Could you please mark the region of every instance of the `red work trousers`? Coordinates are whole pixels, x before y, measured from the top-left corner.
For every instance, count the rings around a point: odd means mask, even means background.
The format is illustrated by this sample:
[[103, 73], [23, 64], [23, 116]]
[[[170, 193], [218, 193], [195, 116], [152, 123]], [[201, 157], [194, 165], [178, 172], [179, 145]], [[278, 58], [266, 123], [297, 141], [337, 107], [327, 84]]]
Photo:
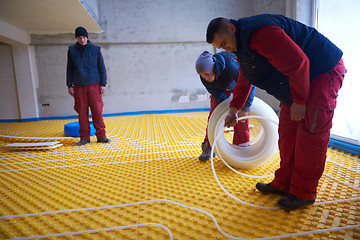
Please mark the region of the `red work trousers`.
[[[234, 131], [233, 142], [234, 145], [237, 145], [248, 142], [249, 140], [249, 121], [247, 118], [245, 122], [243, 122], [239, 121], [234, 127]], [[208, 118], [208, 122], [209, 120], [211, 115], [214, 110], [219, 104], [219, 103], [215, 97], [211, 96], [210, 97], [210, 110]], [[207, 129], [206, 130], [206, 134], [204, 140], [204, 142], [209, 142], [208, 138]], [[232, 92], [233, 91], [225, 91], [225, 93], [227, 94], [228, 98]]]
[[103, 108], [103, 104], [102, 95], [100, 92], [100, 84], [94, 84], [90, 85], [74, 85], [75, 97], [74, 95], [75, 102], [74, 109], [78, 114], [80, 139], [90, 139], [90, 134], [89, 111], [90, 106], [93, 121], [93, 125], [96, 130], [96, 134], [97, 140], [101, 138], [106, 137], [105, 126], [102, 113]]
[[290, 115], [291, 105], [281, 104], [279, 120], [279, 139], [278, 143], [280, 152], [280, 168], [276, 170], [274, 179], [272, 185], [285, 192], [307, 200], [314, 200], [316, 197], [318, 183], [323, 173], [325, 166], [326, 156], [332, 123], [333, 116], [339, 89], [341, 88], [346, 70], [342, 59], [331, 72], [320, 75], [310, 83], [310, 97], [306, 105], [306, 113], [305, 118], [301, 121], [292, 121]]

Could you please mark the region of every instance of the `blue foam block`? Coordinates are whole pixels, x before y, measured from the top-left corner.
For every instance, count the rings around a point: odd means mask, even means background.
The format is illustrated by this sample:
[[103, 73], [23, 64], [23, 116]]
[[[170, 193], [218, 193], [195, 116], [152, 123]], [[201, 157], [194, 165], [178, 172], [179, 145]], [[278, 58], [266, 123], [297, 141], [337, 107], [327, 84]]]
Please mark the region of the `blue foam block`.
[[330, 140], [328, 146], [345, 152], [350, 153], [354, 155], [360, 156], [360, 146], [349, 143], [342, 141], [330, 138]]
[[[64, 125], [64, 135], [68, 137], [80, 137], [79, 128], [79, 122], [71, 122]], [[92, 136], [94, 135], [96, 131], [93, 125], [92, 121], [90, 121], [90, 136]]]

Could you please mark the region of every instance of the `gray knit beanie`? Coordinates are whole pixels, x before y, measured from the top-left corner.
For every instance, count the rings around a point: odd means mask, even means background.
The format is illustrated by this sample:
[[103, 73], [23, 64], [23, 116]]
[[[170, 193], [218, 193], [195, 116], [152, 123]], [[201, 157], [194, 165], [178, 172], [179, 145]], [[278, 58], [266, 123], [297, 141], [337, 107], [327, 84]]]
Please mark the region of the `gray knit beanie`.
[[208, 51], [204, 51], [198, 58], [196, 62], [196, 70], [198, 74], [202, 73], [203, 72], [209, 72], [213, 70], [214, 64], [214, 60], [212, 54]]

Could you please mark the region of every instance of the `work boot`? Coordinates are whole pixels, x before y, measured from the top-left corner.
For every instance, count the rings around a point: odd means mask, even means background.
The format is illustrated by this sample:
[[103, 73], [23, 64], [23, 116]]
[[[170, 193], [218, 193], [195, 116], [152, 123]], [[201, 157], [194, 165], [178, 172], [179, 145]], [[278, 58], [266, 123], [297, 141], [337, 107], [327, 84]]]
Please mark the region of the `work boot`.
[[[199, 156], [199, 160], [203, 162], [205, 162], [210, 159], [211, 155], [211, 150], [210, 146], [208, 142], [203, 142], [201, 145], [203, 153]], [[215, 153], [214, 151], [213, 157], [216, 157]]]
[[108, 138], [104, 137], [96, 140], [98, 141], [96, 142], [101, 143], [108, 143], [112, 141]]
[[77, 145], [81, 146], [82, 145], [86, 145], [84, 144], [90, 143], [90, 139], [82, 139], [76, 143]]
[[302, 199], [298, 197], [291, 194], [287, 194], [284, 198], [280, 199], [277, 203], [281, 208], [287, 211], [297, 210], [298, 209], [303, 208], [309, 205], [311, 205], [316, 201], [314, 200], [308, 200]]
[[268, 194], [275, 194], [283, 196], [287, 195], [286, 194], [286, 193], [280, 190], [275, 187], [270, 183], [267, 184], [258, 182], [256, 185], [256, 189], [260, 191], [261, 193]]

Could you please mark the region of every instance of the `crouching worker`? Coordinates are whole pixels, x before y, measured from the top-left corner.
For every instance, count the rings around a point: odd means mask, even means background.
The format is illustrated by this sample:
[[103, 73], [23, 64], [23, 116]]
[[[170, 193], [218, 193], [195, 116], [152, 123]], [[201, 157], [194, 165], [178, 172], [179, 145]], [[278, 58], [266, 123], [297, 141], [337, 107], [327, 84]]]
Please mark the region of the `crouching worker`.
[[[239, 66], [235, 54], [228, 52], [221, 52], [213, 55], [208, 51], [204, 51], [198, 58], [196, 62], [196, 70], [200, 77], [201, 81], [209, 93], [211, 94], [210, 99], [210, 110], [208, 120], [209, 120], [212, 113], [219, 103], [227, 99], [234, 90], [239, 73]], [[233, 145], [247, 146], [249, 141], [249, 121], [247, 120], [238, 122], [234, 127]], [[208, 139], [207, 128], [205, 138], [202, 144], [202, 153], [199, 157], [199, 161], [206, 161], [210, 159], [211, 155], [211, 147]], [[238, 114], [238, 117], [246, 116], [250, 110], [250, 107], [254, 98], [255, 92], [255, 87], [253, 87], [244, 106]]]
[[67, 79], [68, 93], [74, 97], [75, 103], [74, 109], [78, 113], [80, 140], [76, 145], [84, 145], [90, 142], [89, 106], [91, 110], [93, 123], [96, 132], [97, 142], [106, 143], [110, 142], [110, 139], [106, 138], [105, 126], [102, 113], [103, 105], [102, 94], [106, 92], [107, 76], [106, 71], [102, 55], [99, 46], [93, 45], [88, 39], [88, 34], [85, 28], [79, 26], [75, 31], [75, 35], [77, 40], [76, 44], [69, 47], [67, 65]]

